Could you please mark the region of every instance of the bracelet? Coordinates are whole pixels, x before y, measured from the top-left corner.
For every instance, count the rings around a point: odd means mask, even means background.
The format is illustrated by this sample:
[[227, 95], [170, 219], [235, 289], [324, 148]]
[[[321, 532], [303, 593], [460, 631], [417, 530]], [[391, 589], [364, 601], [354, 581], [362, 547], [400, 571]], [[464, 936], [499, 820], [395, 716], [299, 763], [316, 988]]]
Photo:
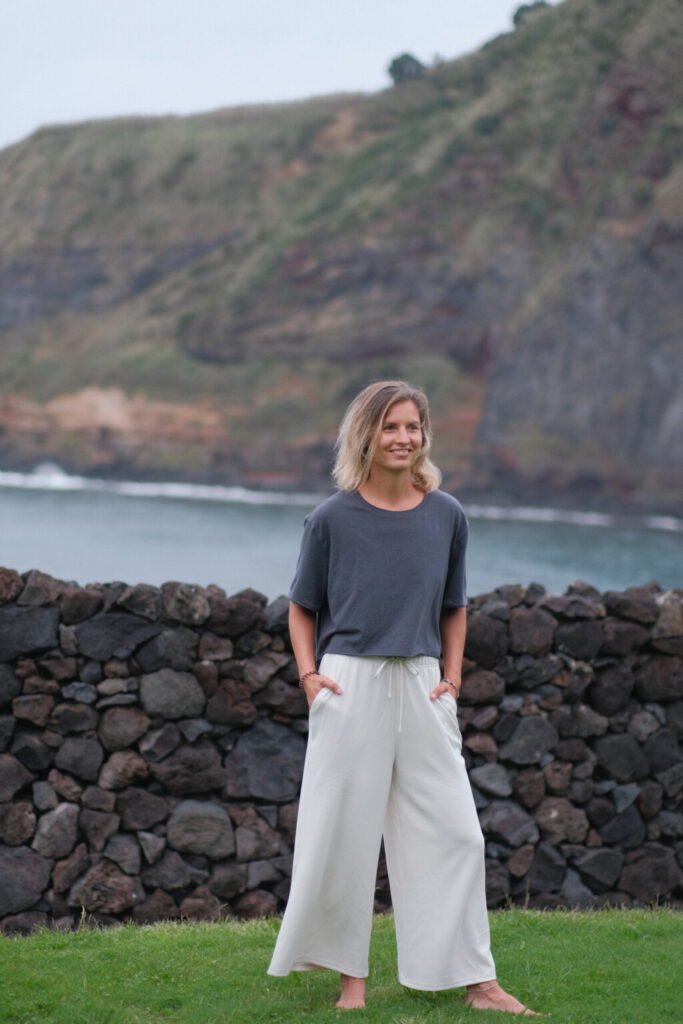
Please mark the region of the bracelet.
[[459, 694], [460, 687], [458, 687], [456, 683], [452, 680], [444, 677], [441, 682], [453, 687], [456, 692], [456, 696], [460, 695]]
[[303, 675], [299, 678], [298, 683], [299, 687], [303, 688], [303, 684], [305, 680], [311, 676], [319, 674], [317, 670], [310, 670]]

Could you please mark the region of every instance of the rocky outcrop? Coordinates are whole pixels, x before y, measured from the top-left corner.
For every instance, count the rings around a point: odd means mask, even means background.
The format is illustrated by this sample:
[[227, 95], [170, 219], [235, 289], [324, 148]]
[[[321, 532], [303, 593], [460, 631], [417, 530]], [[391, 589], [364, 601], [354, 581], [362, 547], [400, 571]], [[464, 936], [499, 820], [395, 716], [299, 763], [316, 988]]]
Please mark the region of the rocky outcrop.
[[[257, 916], [282, 910], [288, 894], [300, 783], [305, 753], [308, 709], [297, 676], [286, 627], [286, 602], [248, 590], [229, 596], [214, 585], [205, 589], [176, 582], [158, 588], [114, 583], [83, 588], [39, 573], [0, 569], [0, 928], [7, 933], [24, 933], [42, 924], [73, 928], [83, 912], [98, 923]], [[561, 596], [548, 594], [541, 585], [506, 585], [471, 599], [459, 716], [464, 755], [485, 841], [489, 907], [524, 904], [532, 907], [683, 904], [683, 592], [650, 585], [603, 593], [578, 580]], [[376, 908], [391, 905], [383, 856], [378, 869]]]

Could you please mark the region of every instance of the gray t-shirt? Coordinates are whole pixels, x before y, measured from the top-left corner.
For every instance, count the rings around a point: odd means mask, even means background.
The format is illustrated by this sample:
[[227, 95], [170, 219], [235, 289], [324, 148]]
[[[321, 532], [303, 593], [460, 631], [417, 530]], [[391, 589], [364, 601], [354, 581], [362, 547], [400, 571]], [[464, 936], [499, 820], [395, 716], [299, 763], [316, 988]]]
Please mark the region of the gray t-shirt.
[[420, 655], [441, 656], [439, 621], [442, 608], [467, 605], [465, 559], [469, 523], [459, 500], [438, 489], [426, 493], [421, 503], [408, 511], [383, 510], [369, 503], [356, 491], [339, 491], [324, 500], [304, 518], [304, 531], [294, 579], [287, 597], [317, 614], [316, 657], [318, 663], [325, 652], [354, 655], [409, 656]]

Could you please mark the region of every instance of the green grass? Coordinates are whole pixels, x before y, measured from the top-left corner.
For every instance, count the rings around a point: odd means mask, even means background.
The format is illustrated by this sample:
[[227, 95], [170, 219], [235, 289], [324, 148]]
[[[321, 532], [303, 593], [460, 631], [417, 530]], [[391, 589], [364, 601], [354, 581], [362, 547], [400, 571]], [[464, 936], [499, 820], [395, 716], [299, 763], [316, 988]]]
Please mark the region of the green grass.
[[[279, 923], [276, 918], [254, 921], [90, 929], [64, 934], [44, 930], [30, 937], [0, 940], [0, 1021], [4, 1024], [126, 1024], [202, 1024], [267, 1022], [338, 1021], [342, 1012], [334, 1009], [339, 978], [330, 971], [295, 972], [284, 978], [271, 978], [266, 972]], [[670, 1024], [683, 1003], [680, 951], [683, 946], [683, 914], [671, 909], [536, 912], [516, 908], [490, 914], [493, 953], [500, 982], [555, 1024]], [[442, 1024], [461, 1021], [501, 1024], [501, 1013], [468, 1010], [462, 1002], [463, 989], [432, 993], [404, 989], [396, 980], [394, 926], [390, 915], [375, 917], [371, 948], [367, 1008], [351, 1015], [360, 1024]]]

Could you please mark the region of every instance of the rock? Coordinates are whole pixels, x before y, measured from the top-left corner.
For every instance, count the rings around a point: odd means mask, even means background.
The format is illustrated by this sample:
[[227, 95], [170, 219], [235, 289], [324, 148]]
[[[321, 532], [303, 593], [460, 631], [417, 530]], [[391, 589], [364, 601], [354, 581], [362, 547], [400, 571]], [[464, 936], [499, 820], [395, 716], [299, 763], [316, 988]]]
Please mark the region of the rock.
[[606, 773], [609, 777], [621, 782], [629, 782], [635, 779], [647, 778], [648, 772], [648, 763], [639, 746], [632, 736], [626, 734], [605, 736], [598, 739], [595, 744], [595, 750], [598, 760], [598, 764]]
[[603, 642], [602, 624], [596, 620], [585, 620], [581, 621], [563, 623], [558, 626], [555, 635], [555, 643], [557, 650], [568, 653], [571, 657], [590, 662], [595, 657], [602, 646]]
[[182, 740], [181, 734], [176, 726], [167, 722], [163, 727], [149, 731], [139, 743], [139, 750], [148, 762], [158, 762], [176, 749]]
[[234, 650], [234, 646], [232, 642], [229, 638], [218, 636], [210, 632], [205, 632], [200, 636], [197, 657], [202, 660], [215, 661], [223, 661], [232, 658]]
[[53, 728], [57, 728], [61, 734], [85, 732], [96, 728], [99, 716], [95, 709], [86, 704], [76, 703], [61, 703], [55, 707], [51, 717], [51, 724]]
[[662, 785], [667, 796], [670, 797], [677, 797], [683, 789], [683, 763], [679, 763], [661, 772], [658, 772], [656, 777]]
[[532, 863], [535, 849], [534, 845], [530, 843], [523, 845], [512, 851], [507, 861], [507, 867], [509, 874], [515, 878], [521, 878], [527, 873]]
[[573, 705], [560, 707], [552, 713], [551, 720], [562, 737], [579, 737], [584, 738], [602, 735], [607, 732], [609, 724], [608, 719], [585, 704], [580, 703]]
[[20, 732], [15, 735], [12, 745], [11, 753], [31, 771], [37, 773], [42, 773], [51, 765], [54, 759], [54, 752], [44, 744], [37, 735]]
[[222, 916], [220, 902], [208, 888], [201, 886], [183, 899], [180, 905], [181, 916], [186, 919], [199, 921], [203, 920], [218, 921]]
[[77, 681], [67, 685], [62, 688], [62, 695], [66, 700], [89, 704], [94, 704], [97, 699], [98, 693], [95, 687], [83, 682]]
[[603, 645], [599, 653], [603, 655], [623, 657], [644, 644], [648, 636], [648, 630], [641, 625], [612, 618], [608, 618], [603, 621]]
[[252, 690], [246, 682], [226, 677], [219, 682], [214, 692], [207, 702], [206, 717], [211, 722], [228, 725], [241, 725], [250, 724], [257, 717], [257, 710], [252, 698]]
[[609, 717], [627, 705], [633, 689], [635, 681], [631, 667], [625, 663], [611, 666], [599, 674], [597, 680], [592, 684], [587, 693], [588, 699], [593, 708], [602, 714]]
[[207, 880], [208, 872], [191, 866], [175, 851], [166, 850], [159, 862], [142, 868], [142, 880], [147, 887], [159, 887], [165, 890], [173, 891], [186, 888], [192, 884], [200, 884]]
[[140, 848], [134, 836], [118, 833], [110, 838], [103, 851], [103, 856], [116, 864], [128, 875], [137, 875], [140, 871], [141, 861]]
[[535, 768], [528, 768], [519, 772], [514, 783], [514, 789], [515, 795], [521, 804], [528, 809], [535, 807], [541, 800], [545, 794], [545, 779], [543, 774]]
[[509, 875], [506, 866], [498, 861], [493, 859], [486, 859], [485, 864], [486, 871], [485, 878], [486, 901], [489, 908], [494, 908], [504, 903], [508, 898], [510, 891], [510, 884]]
[[19, 792], [26, 785], [33, 780], [33, 775], [18, 761], [10, 754], [0, 754], [0, 802], [5, 803], [13, 798], [14, 794]]
[[495, 761], [497, 757], [498, 749], [496, 742], [493, 737], [485, 733], [475, 733], [466, 737], [464, 744], [466, 748], [476, 754], [483, 756], [489, 761]]
[[620, 850], [603, 847], [598, 849], [587, 851], [574, 860], [574, 865], [584, 879], [595, 893], [600, 893], [610, 890], [620, 876], [624, 860], [624, 855]]
[[[636, 806], [643, 818], [652, 818], [658, 813], [662, 806], [663, 796], [663, 787], [656, 782], [651, 780], [646, 780], [640, 789], [635, 801]], [[683, 788], [683, 765], [675, 770], [680, 770], [681, 780], [681, 788]]]
[[532, 657], [528, 655], [523, 655], [516, 660], [515, 665], [518, 685], [527, 690], [531, 690], [557, 677], [563, 667], [563, 662], [556, 654], [546, 654], [539, 657]]
[[151, 765], [151, 771], [155, 778], [159, 780], [169, 792], [175, 795], [183, 795], [208, 792], [212, 790], [218, 790], [223, 786], [225, 779], [225, 772], [220, 763], [219, 755], [211, 743], [202, 741], [192, 746], [183, 745], [160, 763]]
[[27, 843], [33, 836], [36, 824], [36, 817], [31, 803], [23, 800], [13, 803], [0, 804], [0, 841], [10, 846], [17, 846]]
[[97, 810], [82, 809], [79, 816], [79, 827], [86, 837], [91, 848], [96, 851], [102, 851], [108, 839], [118, 831], [120, 819], [118, 814], [96, 811]]
[[228, 598], [224, 595], [215, 593], [211, 594], [207, 593], [210, 609], [210, 616], [206, 624], [214, 633], [221, 636], [236, 637], [246, 632], [262, 620], [263, 615], [261, 607], [255, 602], [246, 597], [235, 596]]
[[111, 677], [102, 681], [97, 684], [97, 691], [99, 696], [104, 697], [112, 697], [122, 695], [128, 695], [137, 694], [139, 690], [139, 680], [134, 677], [123, 678], [115, 677]]
[[209, 734], [213, 732], [213, 727], [209, 722], [202, 718], [196, 718], [179, 721], [178, 728], [184, 737], [188, 742], [193, 743], [203, 735]]
[[564, 857], [550, 842], [543, 840], [536, 847], [530, 869], [525, 880], [531, 894], [538, 894], [560, 890], [566, 874], [566, 863]]
[[572, 771], [572, 764], [556, 760], [547, 764], [543, 769], [543, 773], [547, 790], [554, 794], [563, 794], [567, 793], [571, 779]]
[[191, 626], [197, 626], [203, 624], [210, 617], [211, 607], [206, 595], [201, 587], [195, 585], [173, 581], [169, 581], [160, 588], [163, 615], [169, 619]]
[[75, 626], [75, 635], [80, 653], [97, 661], [104, 662], [113, 658], [127, 658], [141, 645], [159, 632], [160, 627], [131, 614], [118, 612], [104, 612]]
[[61, 621], [69, 626], [90, 618], [102, 607], [103, 600], [101, 593], [93, 589], [74, 586], [67, 586], [63, 589], [60, 599]]
[[264, 610], [264, 629], [269, 633], [288, 633], [289, 600], [285, 595], [281, 595], [273, 600]]
[[585, 813], [582, 809], [574, 807], [568, 799], [561, 797], [546, 797], [535, 811], [534, 818], [539, 827], [544, 838], [556, 843], [565, 841], [574, 842], [582, 842], [587, 835], [589, 823]]
[[158, 836], [151, 832], [145, 831], [139, 831], [137, 834], [138, 841], [147, 863], [152, 864], [156, 862], [163, 852], [166, 846], [166, 842], [165, 838]]
[[40, 652], [49, 650], [58, 646], [59, 610], [55, 607], [45, 607], [25, 608], [11, 605], [0, 607], [0, 649], [3, 661], [12, 662], [26, 655], [35, 656]]
[[88, 781], [95, 781], [104, 756], [101, 746], [96, 739], [68, 737], [60, 747], [55, 758], [57, 768], [75, 775], [79, 778]]
[[480, 816], [480, 823], [483, 831], [489, 837], [502, 840], [512, 846], [519, 846], [527, 842], [536, 842], [539, 837], [538, 829], [532, 817], [516, 804], [511, 801], [493, 800]]
[[150, 673], [162, 669], [171, 669], [181, 671], [191, 671], [195, 662], [198, 643], [198, 636], [193, 630], [180, 626], [175, 628], [166, 628], [141, 647], [136, 653], [136, 660], [143, 673]]
[[160, 822], [165, 821], [169, 814], [169, 806], [167, 800], [162, 797], [137, 787], [129, 787], [119, 794], [116, 801], [116, 810], [121, 819], [122, 828], [135, 831], [143, 829], [149, 829]]
[[88, 809], [111, 812], [115, 809], [116, 797], [114, 793], [100, 788], [101, 787], [92, 785], [87, 787], [82, 796], [81, 804]]
[[0, 846], [0, 918], [23, 911], [35, 905], [48, 886], [53, 862], [44, 858], [25, 846], [13, 847]]
[[306, 745], [305, 740], [282, 725], [261, 718], [252, 728], [242, 733], [234, 748], [225, 758], [226, 785], [225, 792], [229, 798], [274, 800], [278, 802], [290, 801], [297, 798], [302, 776]]
[[0, 923], [0, 932], [6, 936], [19, 935], [28, 935], [40, 929], [49, 927], [53, 920], [43, 911], [26, 911], [17, 915], [12, 915], [4, 918]]
[[664, 899], [683, 882], [683, 876], [675, 858], [674, 851], [670, 848], [657, 843], [646, 843], [641, 851], [637, 851], [636, 857], [625, 866], [617, 888], [630, 894], [641, 903], [654, 903]]
[[122, 789], [147, 778], [150, 770], [148, 763], [136, 752], [128, 750], [114, 752], [103, 766], [98, 779], [98, 785], [104, 789], [115, 790]]
[[231, 821], [225, 809], [218, 804], [206, 801], [184, 800], [179, 803], [172, 813], [167, 826], [167, 840], [169, 846], [181, 852], [197, 854], [204, 854], [213, 860], [219, 860], [234, 853], [235, 849], [235, 839]]
[[514, 792], [507, 772], [502, 765], [489, 763], [473, 769], [469, 773], [470, 778], [483, 792], [500, 797], [508, 797]]
[[244, 680], [253, 692], [264, 687], [280, 669], [288, 665], [290, 658], [287, 654], [270, 650], [264, 650], [254, 656], [249, 658], [244, 669]]
[[217, 896], [224, 900], [231, 899], [246, 889], [248, 864], [231, 862], [215, 864], [208, 886], [210, 890]]
[[145, 894], [139, 879], [122, 873], [116, 865], [104, 859], [88, 870], [84, 877], [74, 884], [68, 896], [68, 905], [72, 907], [84, 907], [87, 911], [108, 914], [117, 914], [133, 906], [144, 899]]
[[557, 744], [559, 737], [556, 729], [552, 723], [540, 715], [529, 715], [521, 720], [519, 725], [506, 744], [501, 747], [499, 753], [500, 758], [518, 764], [530, 764], [539, 762], [543, 754], [549, 751]]
[[146, 712], [151, 715], [159, 715], [171, 719], [189, 718], [199, 716], [203, 713], [206, 701], [202, 688], [192, 674], [168, 669], [161, 669], [157, 672], [142, 676], [140, 690], [141, 702]]
[[55, 704], [54, 697], [44, 694], [17, 696], [12, 702], [12, 708], [13, 714], [16, 719], [27, 721], [36, 726], [43, 727], [47, 724]]
[[638, 667], [635, 673], [636, 682], [635, 687], [636, 696], [642, 701], [665, 701], [678, 699], [683, 697], [683, 658], [662, 656], [654, 656]]
[[272, 893], [266, 890], [258, 889], [246, 893], [238, 900], [235, 906], [236, 915], [241, 919], [254, 919], [273, 916], [277, 910], [277, 897]]
[[9, 745], [14, 731], [15, 724], [15, 720], [13, 716], [8, 714], [9, 715], [0, 715], [0, 751], [5, 751]]
[[180, 910], [170, 895], [158, 888], [144, 900], [133, 907], [133, 918], [137, 924], [142, 925], [168, 920], [175, 920], [180, 918]]
[[683, 839], [683, 814], [678, 812], [670, 811], [662, 811], [651, 819], [647, 826], [647, 835], [648, 839], [658, 839], [662, 838]]
[[272, 860], [258, 860], [247, 863], [247, 889], [253, 889], [258, 888], [265, 884], [279, 881], [283, 877], [278, 869], [274, 865]]
[[592, 908], [596, 902], [596, 898], [592, 891], [584, 885], [578, 873], [568, 868], [560, 890], [566, 901], [567, 906], [580, 909], [585, 909]]
[[90, 865], [90, 859], [88, 855], [87, 848], [84, 843], [79, 843], [67, 858], [58, 862], [54, 867], [52, 878], [54, 893], [62, 893], [68, 890], [80, 875], [84, 873]]
[[76, 802], [80, 800], [83, 790], [81, 785], [69, 775], [64, 774], [56, 769], [52, 769], [48, 775], [48, 781], [58, 795], [63, 799], [70, 802]]
[[[0, 707], [10, 704], [12, 700], [21, 693], [21, 682], [17, 677], [9, 665], [5, 664], [0, 661]], [[0, 574], [4, 571], [0, 568]]]
[[230, 810], [231, 815], [238, 825], [235, 833], [236, 847], [236, 856], [238, 861], [244, 861], [275, 856], [280, 852], [280, 838], [278, 832], [273, 828], [256, 812], [255, 808], [236, 805], [231, 805]]
[[465, 649], [465, 656], [470, 660], [485, 669], [491, 668], [504, 658], [508, 649], [508, 632], [504, 622], [480, 612], [474, 612], [468, 619]]
[[149, 718], [140, 708], [124, 707], [114, 707], [105, 711], [101, 719], [99, 727], [99, 738], [106, 750], [111, 751], [119, 751], [131, 746], [148, 731], [151, 723]]
[[630, 783], [617, 786], [610, 792], [617, 812], [620, 813], [633, 803], [636, 799], [640, 791], [640, 787], [635, 783]]
[[649, 764], [649, 773], [653, 775], [681, 764], [681, 754], [676, 731], [669, 727], [664, 727], [651, 735], [643, 744], [642, 751]]
[[608, 591], [602, 596], [608, 612], [620, 618], [624, 618], [648, 625], [656, 622], [659, 614], [659, 609], [655, 597], [647, 585], [627, 587], [623, 592]]
[[511, 611], [509, 631], [510, 635], [510, 650], [517, 652], [522, 652], [533, 655], [546, 653], [550, 650], [557, 625], [555, 618], [541, 607], [537, 606], [531, 608], [517, 607]]
[[160, 593], [157, 587], [146, 584], [139, 584], [134, 586], [127, 587], [116, 600], [114, 604], [115, 608], [123, 608], [134, 614], [153, 621], [157, 620], [161, 611]]
[[628, 724], [628, 731], [637, 740], [642, 743], [651, 735], [659, 729], [660, 724], [657, 718], [650, 712], [643, 709], [638, 709], [630, 718]]
[[37, 810], [42, 811], [51, 810], [55, 808], [59, 801], [57, 795], [51, 785], [45, 781], [38, 781], [33, 783], [32, 791], [33, 793], [33, 802]]
[[630, 805], [626, 810], [610, 819], [606, 824], [599, 829], [600, 836], [605, 843], [629, 849], [640, 846], [646, 837], [646, 828], [635, 805]]
[[505, 681], [501, 676], [494, 672], [483, 670], [467, 673], [463, 679], [459, 700], [463, 705], [474, 704], [495, 704], [501, 700], [505, 692]]
[[60, 804], [53, 810], [47, 812], [40, 817], [32, 844], [32, 848], [38, 853], [47, 858], [61, 858], [67, 856], [73, 849], [76, 844], [79, 809], [76, 804], [65, 802]]

